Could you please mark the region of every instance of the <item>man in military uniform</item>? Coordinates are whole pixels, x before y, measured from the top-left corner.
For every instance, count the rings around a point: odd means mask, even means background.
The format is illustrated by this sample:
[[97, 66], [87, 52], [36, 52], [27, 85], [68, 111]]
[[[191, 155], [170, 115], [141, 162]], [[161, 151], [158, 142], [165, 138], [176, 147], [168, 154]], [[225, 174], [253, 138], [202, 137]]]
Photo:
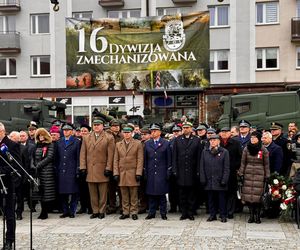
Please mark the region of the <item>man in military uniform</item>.
[[283, 154], [283, 163], [280, 172], [280, 174], [286, 176], [289, 174], [291, 165], [292, 165], [292, 157], [293, 155], [288, 139], [283, 137], [283, 133], [282, 131], [283, 125], [280, 125], [282, 124], [276, 122], [272, 122], [270, 128], [274, 143], [278, 145], [282, 148]]
[[28, 131], [28, 136], [29, 134], [28, 141], [30, 143], [35, 144], [35, 133], [38, 128], [37, 123], [33, 121], [32, 121], [27, 125]]
[[113, 159], [115, 144], [113, 136], [103, 131], [103, 121], [98, 118], [94, 118], [93, 123], [93, 132], [89, 135], [83, 137], [81, 149], [80, 154], [80, 170], [87, 174], [86, 180], [88, 184], [91, 202], [93, 213], [90, 217], [91, 219], [98, 218], [103, 219], [105, 215], [107, 200], [107, 196], [109, 177], [112, 172]]
[[241, 144], [243, 150], [247, 145], [250, 140], [250, 126], [251, 126], [249, 122], [245, 120], [241, 120], [239, 123], [239, 127], [240, 133], [239, 137]]
[[[117, 191], [118, 193], [120, 205], [120, 212], [121, 210], [121, 204], [122, 202], [120, 189], [118, 187], [118, 183], [115, 182], [112, 175], [110, 177], [108, 188], [108, 203], [107, 214], [111, 214], [116, 213], [117, 209], [117, 204], [116, 206], [117, 200]], [[120, 125], [121, 125], [119, 121], [115, 119], [114, 119], [110, 121], [110, 129], [106, 130], [106, 132], [110, 134], [114, 137], [115, 141], [115, 143], [119, 142], [123, 140], [123, 136], [120, 130]]]
[[190, 220], [194, 220], [195, 196], [195, 189], [196, 185], [199, 181], [197, 177], [198, 172], [201, 153], [203, 149], [201, 145], [200, 140], [197, 136], [192, 135], [192, 131], [193, 125], [189, 122], [184, 122], [182, 128], [183, 126], [183, 134], [175, 139], [173, 146], [173, 158], [172, 171], [177, 180], [177, 183], [179, 187], [179, 194], [180, 206], [182, 214], [179, 220], [184, 220], [189, 218]]
[[129, 218], [130, 213], [134, 221], [138, 219], [137, 212], [138, 214], [138, 186], [139, 186], [143, 171], [144, 156], [143, 155], [143, 147], [141, 142], [132, 138], [133, 127], [127, 125], [123, 127], [122, 131], [124, 136], [124, 139], [116, 144], [114, 156], [114, 165], [113, 172], [115, 180], [119, 183], [120, 188], [122, 197], [122, 207], [123, 213], [120, 217], [121, 220]]

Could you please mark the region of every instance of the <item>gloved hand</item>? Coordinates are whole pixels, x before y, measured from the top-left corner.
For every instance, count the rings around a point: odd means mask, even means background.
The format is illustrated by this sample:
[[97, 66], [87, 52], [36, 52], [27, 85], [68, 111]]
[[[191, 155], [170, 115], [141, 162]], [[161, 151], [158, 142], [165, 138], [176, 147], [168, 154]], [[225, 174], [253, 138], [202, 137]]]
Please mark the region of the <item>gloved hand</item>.
[[110, 170], [105, 170], [104, 172], [104, 176], [107, 177], [113, 176], [112, 175], [113, 172]]
[[136, 181], [139, 182], [141, 181], [141, 176], [140, 175], [136, 175]]
[[242, 184], [244, 184], [244, 176], [242, 175], [239, 176], [238, 174], [237, 178], [238, 182]]
[[79, 175], [83, 177], [85, 177], [87, 174], [87, 170], [85, 169], [80, 169]]
[[115, 175], [114, 178], [114, 179], [118, 184], [120, 180], [120, 176], [119, 175]]

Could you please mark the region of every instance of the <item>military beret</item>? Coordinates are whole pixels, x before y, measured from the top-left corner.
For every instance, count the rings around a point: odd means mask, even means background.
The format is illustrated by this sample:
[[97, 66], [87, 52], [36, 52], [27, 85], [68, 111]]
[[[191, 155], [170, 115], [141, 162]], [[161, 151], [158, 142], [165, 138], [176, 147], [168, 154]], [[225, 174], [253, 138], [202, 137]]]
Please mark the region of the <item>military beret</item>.
[[244, 120], [242, 120], [239, 122], [239, 126], [242, 127], [250, 127], [251, 125], [248, 121]]
[[190, 122], [186, 122], [188, 121], [184, 122], [183, 121], [182, 127], [193, 127], [193, 124]]
[[283, 125], [279, 123], [275, 122], [272, 122], [271, 125], [270, 130], [275, 130], [284, 128], [283, 127]]

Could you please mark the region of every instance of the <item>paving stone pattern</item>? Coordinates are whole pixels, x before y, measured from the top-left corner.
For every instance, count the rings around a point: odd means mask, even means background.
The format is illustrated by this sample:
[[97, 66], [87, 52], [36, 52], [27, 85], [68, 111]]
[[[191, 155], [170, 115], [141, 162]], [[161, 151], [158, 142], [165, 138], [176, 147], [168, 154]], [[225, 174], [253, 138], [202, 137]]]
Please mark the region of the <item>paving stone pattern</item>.
[[[234, 219], [222, 224], [220, 221], [206, 222], [207, 215], [200, 211], [200, 215], [196, 216], [194, 221], [185, 220], [179, 221], [179, 214], [168, 214], [168, 221], [161, 220], [159, 215], [156, 219], [148, 220], [144, 219], [146, 215], [139, 215], [139, 220], [135, 221], [131, 219], [121, 220], [118, 219], [119, 215], [112, 215], [106, 216], [104, 220], [96, 219], [90, 220], [88, 215], [78, 215], [73, 219], [68, 218], [60, 219], [58, 214], [50, 214], [49, 219], [41, 221], [37, 219], [38, 213], [34, 213], [33, 226], [33, 249], [38, 250], [58, 249], [64, 250], [91, 249], [95, 250], [100, 249], [244, 249], [300, 249], [300, 231], [295, 223], [281, 223], [277, 220], [263, 219], [260, 225], [247, 223], [247, 214], [245, 213], [236, 215]], [[29, 213], [25, 212], [23, 221], [17, 221], [17, 236], [16, 249], [29, 249]]]

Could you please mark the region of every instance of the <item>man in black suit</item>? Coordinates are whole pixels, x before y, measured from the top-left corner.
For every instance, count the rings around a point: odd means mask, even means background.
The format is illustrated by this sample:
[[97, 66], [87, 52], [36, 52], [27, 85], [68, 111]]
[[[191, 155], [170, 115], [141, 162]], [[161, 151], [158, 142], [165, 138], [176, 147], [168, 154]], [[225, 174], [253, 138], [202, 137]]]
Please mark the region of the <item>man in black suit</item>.
[[[7, 189], [7, 195], [1, 194], [1, 200], [5, 200], [5, 206], [3, 206], [3, 211], [6, 218], [6, 228], [7, 226], [6, 235], [6, 239], [4, 245], [4, 249], [7, 250], [13, 249], [13, 245], [15, 241], [15, 230], [16, 226], [15, 213], [15, 186], [19, 184], [21, 180], [16, 174], [14, 174], [12, 169], [7, 162], [21, 174], [21, 171], [15, 161], [10, 159], [9, 155], [5, 152], [9, 152], [16, 161], [21, 162], [20, 151], [20, 145], [10, 140], [6, 135], [5, 126], [0, 122], [0, 145], [2, 150], [0, 152], [1, 155], [0, 160], [0, 174], [6, 175], [2, 177], [4, 184]], [[7, 146], [7, 151], [3, 148]]]
[[197, 175], [199, 170], [198, 165], [199, 167], [200, 158], [203, 148], [199, 138], [192, 134], [192, 130], [193, 126], [191, 122], [184, 122], [182, 127], [183, 129], [183, 134], [179, 136], [174, 140], [173, 147], [173, 161], [172, 170], [173, 174], [176, 178], [179, 189], [179, 196], [180, 206], [182, 214], [179, 220], [184, 220], [188, 218], [194, 221], [195, 197], [196, 184], [199, 182]]

